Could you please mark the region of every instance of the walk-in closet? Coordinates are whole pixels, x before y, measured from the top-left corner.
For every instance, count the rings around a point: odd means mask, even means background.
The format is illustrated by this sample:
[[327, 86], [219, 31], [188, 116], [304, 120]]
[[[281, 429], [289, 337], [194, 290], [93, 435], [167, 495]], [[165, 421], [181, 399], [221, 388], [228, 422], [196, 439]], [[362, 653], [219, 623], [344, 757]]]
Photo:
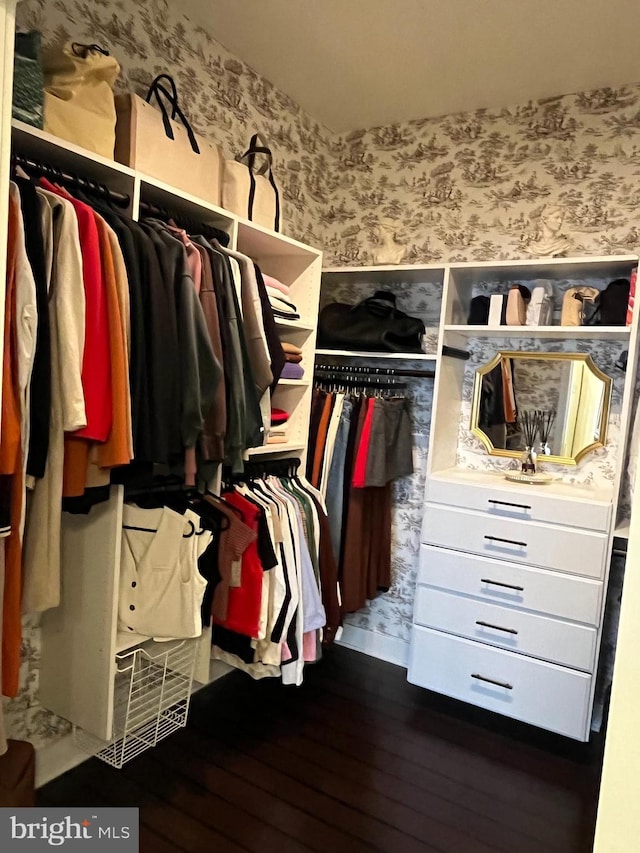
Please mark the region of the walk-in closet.
[[0, 849], [92, 839], [141, 851], [358, 851], [467, 853], [627, 853], [637, 847], [640, 758], [637, 742], [640, 515], [637, 497], [640, 432], [637, 196], [640, 189], [640, 93], [631, 0], [559, 5], [374, 0], [366, 3], [204, 0], [0, 0], [0, 309], [0, 679]]

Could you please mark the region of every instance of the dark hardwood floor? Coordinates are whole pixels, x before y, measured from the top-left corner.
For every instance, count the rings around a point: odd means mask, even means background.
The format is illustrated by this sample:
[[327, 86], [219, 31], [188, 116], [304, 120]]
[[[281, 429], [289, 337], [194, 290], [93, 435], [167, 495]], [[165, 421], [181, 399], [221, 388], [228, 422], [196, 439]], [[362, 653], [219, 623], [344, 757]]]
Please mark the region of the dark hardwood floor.
[[409, 685], [401, 668], [337, 647], [318, 665], [307, 668], [302, 688], [285, 687], [273, 680], [255, 682], [239, 672], [228, 676], [193, 697], [189, 726], [117, 772], [94, 758], [49, 784], [38, 793], [42, 805], [139, 805], [142, 853], [177, 851], [288, 853], [310, 850], [337, 853], [379, 850], [394, 853], [441, 851], [448, 853], [590, 853], [601, 762], [601, 743], [579, 744], [474, 709]]

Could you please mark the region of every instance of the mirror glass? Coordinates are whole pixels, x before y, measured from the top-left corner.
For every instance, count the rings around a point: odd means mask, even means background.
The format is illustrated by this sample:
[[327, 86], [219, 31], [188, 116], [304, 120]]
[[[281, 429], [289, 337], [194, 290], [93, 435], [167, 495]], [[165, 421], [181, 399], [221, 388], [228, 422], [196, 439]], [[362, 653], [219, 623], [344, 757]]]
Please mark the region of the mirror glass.
[[536, 437], [535, 449], [545, 457], [544, 461], [574, 465], [588, 452], [605, 444], [612, 380], [595, 365], [589, 355], [569, 353], [535, 353], [501, 350], [489, 363], [476, 370], [471, 421], [471, 430], [483, 443], [491, 455], [519, 457], [526, 446], [523, 428], [524, 412], [554, 413], [546, 444], [541, 441], [540, 433]]

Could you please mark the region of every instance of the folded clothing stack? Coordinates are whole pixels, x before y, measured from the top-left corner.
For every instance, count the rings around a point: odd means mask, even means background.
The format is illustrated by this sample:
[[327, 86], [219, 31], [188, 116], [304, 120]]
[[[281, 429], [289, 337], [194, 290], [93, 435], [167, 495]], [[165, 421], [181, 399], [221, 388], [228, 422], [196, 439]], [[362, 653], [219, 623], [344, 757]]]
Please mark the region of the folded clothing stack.
[[275, 317], [283, 319], [300, 319], [300, 315], [295, 304], [290, 300], [290, 291], [289, 287], [271, 276], [263, 274], [263, 278], [272, 310]]
[[290, 414], [284, 410], [272, 407], [271, 414], [271, 428], [267, 442], [269, 444], [279, 444], [286, 443], [287, 439], [286, 425], [289, 418]]
[[291, 414], [284, 410], [278, 408], [272, 407], [271, 412], [271, 426], [274, 427], [281, 426], [287, 423], [287, 422]]
[[281, 374], [281, 378], [288, 379], [302, 379], [304, 375], [304, 370], [300, 363], [302, 360], [302, 350], [294, 344], [283, 341], [282, 346], [285, 356], [286, 363]]

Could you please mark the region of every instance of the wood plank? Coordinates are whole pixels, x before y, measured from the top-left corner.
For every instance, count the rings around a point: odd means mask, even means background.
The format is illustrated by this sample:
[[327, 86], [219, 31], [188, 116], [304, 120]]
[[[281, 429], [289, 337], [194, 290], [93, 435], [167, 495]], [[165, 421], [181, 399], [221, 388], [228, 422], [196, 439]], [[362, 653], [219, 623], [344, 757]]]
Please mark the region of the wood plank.
[[209, 761], [210, 748], [206, 748], [198, 753], [191, 752], [185, 761], [185, 747], [178, 733], [164, 743], [156, 756], [169, 773], [185, 775], [231, 803], [244, 805], [245, 809], [253, 815], [308, 845], [310, 849], [325, 853], [328, 849], [340, 853], [363, 853], [369, 848], [350, 835], [346, 835], [333, 827], [297, 808], [291, 806], [277, 797], [275, 793], [263, 790], [257, 791], [253, 784], [227, 770], [217, 766]]
[[[156, 751], [152, 750], [124, 767], [123, 773], [142, 788], [169, 803], [183, 814], [187, 814], [231, 839], [247, 850], [262, 853], [280, 853], [284, 849], [293, 853], [305, 853], [309, 847], [278, 831], [268, 824], [257, 819], [246, 810], [232, 805], [205, 788], [184, 777], [177, 779], [164, 773], [164, 767], [155, 756]], [[206, 749], [207, 743], [203, 742], [202, 746]]]
[[[288, 774], [270, 766], [235, 748], [230, 748], [220, 740], [216, 740], [216, 748], [212, 751], [211, 760], [220, 766], [232, 767], [234, 772], [246, 779], [252, 780], [258, 788], [270, 791], [277, 791], [281, 799], [354, 836], [369, 845], [391, 853], [401, 850], [405, 853], [424, 853], [438, 850], [435, 846], [424, 844], [387, 825], [381, 821], [362, 813], [356, 808], [351, 807], [328, 795], [300, 782]], [[198, 751], [201, 747], [201, 738], [187, 728], [182, 733], [182, 738], [191, 750]]]

